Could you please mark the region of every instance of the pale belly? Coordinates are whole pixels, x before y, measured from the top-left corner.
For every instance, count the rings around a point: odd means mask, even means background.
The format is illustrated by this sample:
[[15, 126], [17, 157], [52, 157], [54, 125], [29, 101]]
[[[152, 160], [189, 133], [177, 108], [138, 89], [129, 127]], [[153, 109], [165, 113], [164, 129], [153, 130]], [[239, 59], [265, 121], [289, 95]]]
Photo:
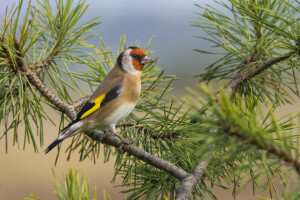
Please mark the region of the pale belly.
[[105, 129], [109, 126], [113, 124], [117, 124], [120, 121], [127, 117], [133, 110], [136, 104], [128, 103], [127, 104], [123, 104], [116, 108], [114, 112], [110, 113], [103, 121], [90, 121], [87, 129], [91, 130], [94, 129]]
[[110, 124], [115, 124], [127, 117], [133, 110], [136, 104], [126, 103], [128, 104], [124, 104], [120, 106], [107, 118], [106, 122], [108, 122]]

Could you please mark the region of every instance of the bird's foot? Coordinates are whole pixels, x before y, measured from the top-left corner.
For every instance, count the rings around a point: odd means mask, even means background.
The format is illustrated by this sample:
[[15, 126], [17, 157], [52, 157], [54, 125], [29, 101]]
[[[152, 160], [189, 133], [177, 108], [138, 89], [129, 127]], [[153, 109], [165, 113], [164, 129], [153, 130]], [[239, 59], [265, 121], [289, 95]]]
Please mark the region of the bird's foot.
[[117, 137], [121, 140], [121, 144], [119, 148], [118, 147], [119, 151], [122, 151], [124, 146], [126, 145], [130, 145], [136, 143], [133, 141], [131, 141], [124, 138], [117, 134], [112, 134]]
[[112, 134], [107, 130], [105, 129], [101, 131], [104, 133], [100, 136], [100, 140], [101, 142], [103, 138]]

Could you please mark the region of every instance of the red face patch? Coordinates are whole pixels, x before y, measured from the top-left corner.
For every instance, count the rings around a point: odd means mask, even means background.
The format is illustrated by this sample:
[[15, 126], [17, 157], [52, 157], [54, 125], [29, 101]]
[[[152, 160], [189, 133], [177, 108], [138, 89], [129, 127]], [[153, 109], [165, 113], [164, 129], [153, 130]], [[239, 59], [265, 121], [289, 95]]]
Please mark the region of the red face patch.
[[146, 56], [146, 52], [143, 50], [138, 48], [136, 49], [132, 49], [130, 53], [130, 55], [134, 54], [144, 57], [142, 56]]
[[144, 67], [144, 65], [142, 65], [141, 66], [140, 61], [133, 59], [132, 58], [132, 63], [134, 68], [138, 71], [142, 71]]
[[[142, 57], [146, 56], [146, 52], [143, 50], [138, 48], [136, 49], [132, 49], [130, 53], [130, 55], [136, 54], [137, 56]], [[142, 71], [144, 67], [145, 66], [140, 64], [140, 60], [132, 59], [132, 63], [134, 68], [138, 71]]]

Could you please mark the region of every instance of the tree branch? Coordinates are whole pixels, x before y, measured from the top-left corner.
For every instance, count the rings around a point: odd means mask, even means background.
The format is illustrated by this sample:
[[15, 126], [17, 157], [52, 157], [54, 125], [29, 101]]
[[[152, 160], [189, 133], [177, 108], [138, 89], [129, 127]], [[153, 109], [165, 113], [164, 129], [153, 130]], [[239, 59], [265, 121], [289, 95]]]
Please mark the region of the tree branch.
[[225, 133], [231, 136], [234, 136], [245, 141], [250, 144], [255, 146], [259, 149], [266, 151], [270, 154], [275, 156], [280, 159], [293, 166], [297, 173], [300, 175], [300, 161], [297, 160], [297, 158], [293, 158], [289, 155], [282, 151], [281, 151], [267, 143], [264, 143], [260, 142], [254, 138], [248, 138], [245, 133], [241, 133], [233, 130], [231, 126], [226, 124], [224, 121], [218, 121], [217, 124], [223, 129], [224, 133]]
[[88, 95], [74, 102], [71, 106], [75, 109], [76, 109], [83, 106], [88, 100], [90, 97], [90, 95]]
[[75, 114], [73, 109], [70, 109], [71, 106], [64, 102], [59, 98], [54, 95], [46, 86], [35, 73], [28, 68], [29, 67], [24, 66], [24, 69], [22, 74], [25, 75], [29, 82], [33, 85], [34, 85], [37, 90], [52, 104], [59, 110], [64, 113], [65, 113], [69, 116], [71, 116], [75, 117], [77, 115]]
[[199, 182], [202, 175], [206, 169], [208, 165], [209, 162], [208, 161], [204, 161], [204, 162], [199, 163], [195, 168], [193, 172], [180, 181], [180, 185], [176, 193], [176, 200], [187, 200], [191, 198], [192, 193], [193, 189], [197, 186], [198, 182]]
[[[187, 172], [173, 164], [158, 157], [140, 149], [137, 147], [133, 145], [129, 144], [130, 145], [124, 145], [121, 149], [126, 152], [131, 155], [132, 155], [149, 164], [155, 167], [165, 171], [171, 175], [175, 177], [180, 180], [184, 179], [188, 174]], [[120, 141], [120, 139], [119, 138], [112, 136], [104, 136], [103, 138], [104, 133], [102, 131], [94, 130], [86, 133], [90, 138], [96, 141], [100, 141], [102, 143], [119, 148], [124, 144]]]
[[230, 84], [230, 86], [232, 90], [232, 94], [235, 94], [240, 86], [241, 85], [253, 77], [261, 73], [265, 70], [273, 65], [278, 63], [289, 58], [295, 54], [296, 52], [297, 51], [292, 51], [284, 55], [267, 61], [263, 64], [259, 66], [255, 67], [256, 63], [255, 61], [251, 61], [247, 66], [246, 68], [235, 74], [234, 78], [233, 79]]

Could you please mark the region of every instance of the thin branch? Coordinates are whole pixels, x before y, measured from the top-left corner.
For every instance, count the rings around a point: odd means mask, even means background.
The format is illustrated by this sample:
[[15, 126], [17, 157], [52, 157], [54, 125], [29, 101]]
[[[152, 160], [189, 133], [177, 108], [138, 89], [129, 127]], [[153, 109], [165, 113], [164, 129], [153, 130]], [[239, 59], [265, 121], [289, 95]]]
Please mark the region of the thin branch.
[[[136, 146], [130, 144], [128, 145], [123, 145], [122, 150], [126, 152], [131, 155], [132, 155], [145, 162], [159, 169], [166, 171], [166, 172], [180, 180], [184, 179], [184, 178], [190, 174], [173, 164], [156, 156], [149, 153], [140, 149]], [[94, 130], [86, 133], [90, 138], [96, 141], [100, 141], [102, 143], [113, 146], [117, 148], [120, 148], [123, 144], [120, 140], [119, 138], [112, 136], [103, 136], [104, 133], [101, 131]]]
[[283, 160], [287, 163], [293, 166], [298, 174], [300, 175], [300, 161], [297, 160], [297, 158], [293, 158], [285, 152], [281, 151], [269, 144], [264, 142], [261, 142], [257, 140], [254, 138], [248, 138], [246, 134], [242, 133], [232, 130], [232, 128], [229, 124], [228, 126], [224, 121], [218, 121], [218, 123], [217, 124], [223, 129], [224, 133], [225, 133], [231, 136], [234, 136], [244, 141], [247, 141], [247, 143], [255, 146], [259, 149], [266, 151], [270, 154], [273, 155], [279, 159]]
[[176, 200], [186, 200], [191, 199], [192, 192], [197, 185], [201, 178], [208, 165], [208, 161], [204, 161], [204, 162], [199, 163], [195, 168], [193, 172], [180, 181], [180, 185], [176, 193]]
[[23, 75], [25, 75], [30, 83], [35, 86], [36, 89], [52, 104], [58, 109], [62, 112], [67, 114], [69, 116], [76, 116], [76, 112], [75, 114], [72, 108], [71, 110], [69, 104], [68, 104], [64, 102], [59, 98], [54, 95], [46, 86], [35, 73], [28, 68], [29, 67], [24, 66], [23, 73]]
[[32, 69], [36, 72], [38, 72], [44, 68], [47, 67], [49, 67], [50, 63], [49, 61], [43, 61], [45, 62], [41, 62], [33, 65], [25, 65], [29, 68]]
[[250, 62], [246, 68], [236, 74], [230, 84], [230, 86], [232, 90], [232, 94], [235, 94], [240, 86], [241, 85], [250, 79], [257, 75], [258, 75], [273, 65], [278, 63], [289, 58], [295, 54], [296, 52], [297, 51], [292, 51], [284, 55], [267, 61], [263, 64], [259, 66], [255, 67], [256, 63], [255, 61]]
[[82, 107], [88, 100], [90, 97], [90, 95], [88, 95], [76, 101], [72, 104], [72, 107], [75, 109]]
[[[54, 63], [54, 56], [56, 56], [58, 52], [52, 57], [46, 61], [44, 61], [35, 65], [26, 65], [23, 60], [24, 56], [20, 48], [17, 38], [14, 38], [14, 45], [17, 57], [16, 61], [17, 67], [16, 71], [27, 78], [30, 83], [35, 86], [36, 89], [52, 104], [58, 109], [62, 112], [68, 114], [68, 116], [76, 116], [76, 114], [73, 109], [70, 109], [70, 106], [54, 95], [46, 86], [37, 75], [36, 71], [32, 71], [31, 68], [33, 69], [40, 68], [44, 66], [49, 66], [53, 61]], [[12, 64], [12, 60], [10, 60], [11, 65]]]
[[146, 135], [150, 135], [151, 138], [156, 139], [160, 139], [164, 140], [165, 139], [178, 138], [178, 137], [180, 133], [175, 131], [176, 132], [171, 132], [166, 134], [162, 133], [154, 133], [151, 129], [143, 127], [144, 126], [139, 126], [138, 123], [127, 122], [123, 122], [116, 125], [116, 127], [124, 127], [133, 126], [138, 129], [138, 133], [144, 133]]

